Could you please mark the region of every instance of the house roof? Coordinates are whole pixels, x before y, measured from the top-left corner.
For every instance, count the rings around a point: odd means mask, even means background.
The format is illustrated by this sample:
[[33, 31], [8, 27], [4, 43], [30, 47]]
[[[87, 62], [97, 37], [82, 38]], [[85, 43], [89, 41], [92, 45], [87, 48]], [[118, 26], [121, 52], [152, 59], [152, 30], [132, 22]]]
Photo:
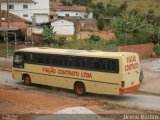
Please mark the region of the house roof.
[[[32, 21], [29, 21], [23, 18], [9, 12], [9, 22], [16, 22], [14, 21], [19, 22], [27, 22], [28, 23]], [[6, 15], [7, 17], [7, 12], [4, 10], [2, 10], [2, 18], [6, 18], [6, 22], [7, 20]]]
[[63, 20], [67, 21], [72, 22], [74, 23], [75, 22], [67, 19], [57, 18], [59, 19], [52, 20], [49, 22], [54, 22], [58, 21]]
[[[9, 0], [9, 2], [16, 3], [34, 3], [34, 1], [32, 0]], [[7, 0], [1, 0], [1, 2], [7, 2]]]
[[57, 11], [68, 11], [81, 12], [86, 12], [86, 7], [84, 6], [59, 6], [58, 8], [57, 6]]
[[[20, 29], [26, 29], [27, 27], [27, 25], [23, 22], [9, 22], [9, 27]], [[2, 26], [0, 27], [7, 28], [8, 23], [6, 22], [2, 22], [1, 25]]]

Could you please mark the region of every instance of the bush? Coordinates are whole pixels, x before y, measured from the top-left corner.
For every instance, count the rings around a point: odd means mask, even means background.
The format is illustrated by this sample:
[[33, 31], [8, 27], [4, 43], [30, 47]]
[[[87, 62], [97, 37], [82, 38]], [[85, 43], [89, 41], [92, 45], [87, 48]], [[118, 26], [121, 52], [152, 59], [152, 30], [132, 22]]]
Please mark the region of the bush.
[[51, 41], [51, 46], [54, 47], [58, 47], [62, 46], [66, 44], [66, 37], [60, 37], [58, 38], [53, 38]]
[[158, 56], [160, 56], [160, 45], [157, 45], [155, 48], [155, 54]]
[[92, 34], [89, 39], [91, 41], [96, 42], [101, 40], [101, 39], [98, 35]]

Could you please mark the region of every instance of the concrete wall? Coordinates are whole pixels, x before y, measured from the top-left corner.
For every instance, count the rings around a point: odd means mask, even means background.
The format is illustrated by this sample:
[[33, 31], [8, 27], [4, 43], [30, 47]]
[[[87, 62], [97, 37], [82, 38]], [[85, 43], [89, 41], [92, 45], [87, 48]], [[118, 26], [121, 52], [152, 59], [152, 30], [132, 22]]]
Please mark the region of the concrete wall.
[[154, 45], [153, 43], [149, 43], [145, 44], [133, 45], [129, 45], [125, 47], [126, 46], [119, 46], [117, 49], [117, 51], [121, 52], [124, 51], [131, 52], [135, 52], [139, 54], [140, 58], [150, 57], [153, 53]]
[[51, 26], [54, 27], [53, 32], [56, 32], [57, 35], [74, 35], [75, 32], [74, 23], [63, 19], [62, 20], [58, 20], [54, 22], [51, 23]]

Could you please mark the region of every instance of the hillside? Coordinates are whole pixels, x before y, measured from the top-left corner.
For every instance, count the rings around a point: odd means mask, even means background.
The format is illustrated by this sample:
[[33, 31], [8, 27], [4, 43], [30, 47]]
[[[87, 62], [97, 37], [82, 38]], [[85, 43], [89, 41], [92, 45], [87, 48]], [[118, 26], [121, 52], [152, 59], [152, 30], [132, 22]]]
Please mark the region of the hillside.
[[91, 0], [95, 3], [98, 2], [102, 2], [106, 4], [108, 3], [116, 5], [119, 5], [125, 2], [126, 1], [128, 4], [128, 10], [132, 9], [136, 9], [140, 11], [140, 13], [144, 14], [148, 13], [149, 10], [153, 10], [155, 14], [156, 15], [160, 16], [160, 11], [159, 13], [160, 9], [160, 0]]

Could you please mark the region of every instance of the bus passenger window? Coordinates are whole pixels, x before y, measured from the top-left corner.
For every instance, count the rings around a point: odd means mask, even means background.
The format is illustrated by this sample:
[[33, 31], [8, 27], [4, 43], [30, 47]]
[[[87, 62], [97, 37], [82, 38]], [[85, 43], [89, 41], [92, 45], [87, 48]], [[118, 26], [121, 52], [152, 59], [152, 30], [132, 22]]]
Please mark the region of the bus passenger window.
[[118, 60], [114, 59], [111, 59], [107, 61], [106, 67], [106, 71], [116, 73], [120, 72], [119, 71], [119, 65]]

